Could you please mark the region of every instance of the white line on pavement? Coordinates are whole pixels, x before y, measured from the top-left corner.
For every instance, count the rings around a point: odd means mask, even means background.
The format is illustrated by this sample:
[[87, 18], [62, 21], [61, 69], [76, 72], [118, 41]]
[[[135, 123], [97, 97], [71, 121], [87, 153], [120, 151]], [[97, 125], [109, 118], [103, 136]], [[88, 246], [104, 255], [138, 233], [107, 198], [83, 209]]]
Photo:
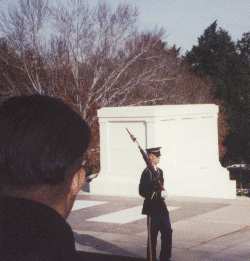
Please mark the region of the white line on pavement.
[[[135, 221], [141, 219], [146, 218], [146, 215], [143, 215], [141, 214], [142, 206], [138, 206], [133, 208], [127, 209], [121, 211], [115, 212], [97, 217], [88, 219], [85, 221], [104, 222], [109, 223], [124, 224]], [[167, 208], [170, 211], [178, 209], [180, 207], [171, 207], [171, 206]]]
[[94, 206], [104, 204], [109, 202], [95, 201], [80, 200], [76, 200], [72, 209], [72, 211], [86, 208]]

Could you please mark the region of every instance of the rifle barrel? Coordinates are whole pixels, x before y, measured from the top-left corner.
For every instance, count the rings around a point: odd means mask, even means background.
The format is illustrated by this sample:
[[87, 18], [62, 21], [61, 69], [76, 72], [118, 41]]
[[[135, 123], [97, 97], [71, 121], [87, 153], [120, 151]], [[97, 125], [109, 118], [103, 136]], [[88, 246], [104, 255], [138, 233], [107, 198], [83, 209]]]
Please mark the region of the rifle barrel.
[[158, 175], [155, 169], [150, 160], [144, 151], [140, 146], [138, 142], [135, 137], [131, 134], [127, 128], [126, 129], [128, 132], [132, 140], [138, 144], [138, 147], [142, 155], [145, 162], [152, 173], [157, 182], [158, 185], [160, 190], [162, 191], [165, 190], [159, 179]]

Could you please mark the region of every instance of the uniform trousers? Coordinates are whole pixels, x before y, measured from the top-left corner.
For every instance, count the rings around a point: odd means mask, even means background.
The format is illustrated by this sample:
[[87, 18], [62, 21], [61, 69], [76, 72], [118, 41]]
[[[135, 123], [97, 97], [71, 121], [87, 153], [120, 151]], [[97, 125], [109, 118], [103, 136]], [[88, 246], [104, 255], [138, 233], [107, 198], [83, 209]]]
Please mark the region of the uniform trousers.
[[172, 230], [169, 216], [168, 214], [165, 216], [147, 216], [148, 235], [147, 256], [147, 260], [157, 261], [156, 260], [156, 253], [157, 237], [160, 230], [161, 236], [161, 246], [160, 257], [160, 261], [164, 261], [169, 259], [170, 257], [171, 259], [172, 239]]

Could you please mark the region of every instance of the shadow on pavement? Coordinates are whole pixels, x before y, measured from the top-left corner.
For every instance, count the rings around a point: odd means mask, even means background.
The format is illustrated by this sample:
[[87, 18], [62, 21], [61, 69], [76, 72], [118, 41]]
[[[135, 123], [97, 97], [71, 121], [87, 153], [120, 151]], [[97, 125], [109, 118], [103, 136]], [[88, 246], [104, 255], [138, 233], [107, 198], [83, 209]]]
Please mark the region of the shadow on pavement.
[[147, 260], [142, 258], [128, 257], [124, 256], [112, 255], [96, 253], [86, 252], [78, 251], [79, 256], [83, 258], [83, 260], [94, 261], [129, 261], [144, 261]]
[[124, 261], [144, 261], [146, 260], [142, 258], [132, 257], [130, 257], [135, 255], [134, 253], [130, 252], [119, 247], [113, 244], [103, 240], [94, 237], [89, 235], [82, 235], [75, 232], [74, 231], [75, 242], [83, 246], [88, 246], [95, 250], [100, 251], [110, 252], [110, 254], [93, 253], [91, 252], [78, 251], [79, 255], [85, 260], [92, 261], [92, 260], [105, 261], [107, 260], [112, 261], [117, 261], [115, 260]]

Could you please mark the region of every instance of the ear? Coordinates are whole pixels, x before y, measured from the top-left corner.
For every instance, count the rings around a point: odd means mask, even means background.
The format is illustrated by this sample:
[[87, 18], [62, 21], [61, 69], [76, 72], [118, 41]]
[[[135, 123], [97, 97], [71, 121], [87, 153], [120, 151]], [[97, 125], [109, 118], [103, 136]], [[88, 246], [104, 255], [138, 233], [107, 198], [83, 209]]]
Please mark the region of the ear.
[[82, 168], [76, 172], [73, 177], [70, 188], [70, 195], [71, 197], [75, 197], [81, 189], [85, 181], [85, 175], [86, 173], [84, 169]]
[[152, 153], [148, 154], [148, 157], [151, 161], [152, 159], [152, 154], [150, 154]]

